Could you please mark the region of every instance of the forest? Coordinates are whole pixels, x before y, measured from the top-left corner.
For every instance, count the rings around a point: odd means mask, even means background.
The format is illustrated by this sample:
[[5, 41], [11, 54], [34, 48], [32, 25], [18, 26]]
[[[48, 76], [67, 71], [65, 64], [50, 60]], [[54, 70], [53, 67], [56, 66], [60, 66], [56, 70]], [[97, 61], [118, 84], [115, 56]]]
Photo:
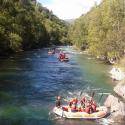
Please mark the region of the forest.
[[35, 0], [0, 0], [0, 55], [5, 55], [9, 53], [19, 52], [20, 51], [33, 49], [43, 47], [48, 45], [55, 44], [65, 43], [67, 40], [67, 24], [62, 20], [61, 20], [50, 11]]
[[105, 59], [106, 60], [118, 60], [124, 55], [125, 51], [125, 0], [102, 0], [101, 4], [99, 5], [94, 4], [96, 5], [86, 14], [83, 14], [81, 17], [76, 20], [75, 20], [74, 24], [71, 25], [69, 31], [68, 36], [71, 42], [77, 47], [81, 49], [86, 50], [94, 56]]
[[69, 43], [69, 41], [78, 48], [83, 50], [87, 50], [92, 55], [105, 60], [118, 60], [124, 55], [125, 51], [125, 0], [102, 0], [101, 4], [97, 5], [95, 4], [88, 13], [82, 15], [71, 24], [70, 25], [63, 20], [59, 19], [58, 17], [54, 15], [52, 11], [50, 11], [35, 0], [0, 0], [0, 55], [6, 55], [6, 53], [10, 53], [38, 48], [44, 47], [49, 45], [53, 45]]

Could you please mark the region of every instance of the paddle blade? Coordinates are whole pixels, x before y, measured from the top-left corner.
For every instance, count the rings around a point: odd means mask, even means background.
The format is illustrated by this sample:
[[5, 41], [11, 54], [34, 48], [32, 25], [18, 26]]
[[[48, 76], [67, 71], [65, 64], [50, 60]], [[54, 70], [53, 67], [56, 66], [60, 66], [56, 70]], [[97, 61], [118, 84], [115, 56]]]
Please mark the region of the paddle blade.
[[92, 96], [91, 97], [93, 98], [95, 94], [95, 92], [92, 92]]

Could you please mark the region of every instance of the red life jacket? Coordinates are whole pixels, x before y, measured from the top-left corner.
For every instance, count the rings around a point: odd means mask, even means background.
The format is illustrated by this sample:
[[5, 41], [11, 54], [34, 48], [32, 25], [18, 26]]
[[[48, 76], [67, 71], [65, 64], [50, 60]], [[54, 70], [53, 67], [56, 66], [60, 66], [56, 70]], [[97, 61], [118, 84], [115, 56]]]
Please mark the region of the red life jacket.
[[73, 112], [77, 112], [78, 111], [76, 105], [73, 104], [71, 108], [72, 113]]
[[92, 108], [93, 112], [96, 112], [96, 105], [92, 104]]
[[62, 55], [62, 59], [65, 59], [65, 54], [63, 53]]
[[86, 98], [84, 96], [84, 99], [83, 97], [81, 101], [80, 101], [82, 104], [86, 102]]
[[73, 102], [71, 100], [69, 103], [70, 108], [72, 106]]
[[73, 99], [73, 101], [76, 105], [78, 103], [78, 99]]
[[85, 110], [86, 113], [90, 114], [90, 107], [86, 107]]
[[66, 107], [62, 107], [63, 111], [67, 111], [68, 113], [68, 108]]

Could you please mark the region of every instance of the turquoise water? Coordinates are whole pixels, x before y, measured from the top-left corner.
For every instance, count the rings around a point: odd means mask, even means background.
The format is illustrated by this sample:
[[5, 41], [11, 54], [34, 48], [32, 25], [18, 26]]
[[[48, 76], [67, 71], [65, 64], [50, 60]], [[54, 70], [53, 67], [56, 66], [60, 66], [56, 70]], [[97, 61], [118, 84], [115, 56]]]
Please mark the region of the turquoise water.
[[[95, 92], [94, 96], [95, 100], [99, 101], [102, 92], [107, 93], [112, 93], [114, 85], [108, 75], [109, 70], [111, 67], [105, 64], [100, 61], [98, 61], [91, 57], [83, 54], [79, 54], [76, 50], [75, 52], [72, 48], [63, 47], [63, 49], [67, 51], [69, 58], [70, 56], [70, 61], [66, 63], [62, 63], [57, 60], [57, 55], [48, 56], [47, 51], [48, 51], [47, 47], [46, 49], [36, 50], [25, 52], [20, 53], [13, 56], [7, 59], [0, 59], [0, 124], [3, 125], [65, 125], [79, 125], [83, 124], [89, 125], [104, 124], [104, 122], [100, 121], [71, 120], [65, 119], [60, 118], [52, 114], [52, 109], [55, 103], [55, 96], [60, 95], [67, 99], [74, 97], [79, 97], [85, 94], [92, 95], [93, 92]], [[104, 95], [100, 102], [101, 105], [104, 101], [107, 95]]]

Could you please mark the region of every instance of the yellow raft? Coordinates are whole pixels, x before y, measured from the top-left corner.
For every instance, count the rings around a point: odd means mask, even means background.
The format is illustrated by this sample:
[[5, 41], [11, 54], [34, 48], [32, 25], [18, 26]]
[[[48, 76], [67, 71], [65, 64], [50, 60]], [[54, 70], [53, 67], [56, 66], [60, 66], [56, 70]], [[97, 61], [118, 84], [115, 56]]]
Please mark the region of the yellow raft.
[[53, 111], [55, 114], [65, 118], [74, 119], [80, 119], [78, 118], [82, 119], [80, 118], [85, 119], [90, 119], [95, 120], [93, 119], [98, 119], [102, 118], [106, 116], [108, 112], [107, 108], [105, 106], [101, 106], [97, 108], [97, 112], [96, 112], [89, 114], [85, 112], [72, 112], [71, 109], [68, 109], [68, 111], [63, 111], [61, 106], [59, 109], [58, 107], [54, 107]]

